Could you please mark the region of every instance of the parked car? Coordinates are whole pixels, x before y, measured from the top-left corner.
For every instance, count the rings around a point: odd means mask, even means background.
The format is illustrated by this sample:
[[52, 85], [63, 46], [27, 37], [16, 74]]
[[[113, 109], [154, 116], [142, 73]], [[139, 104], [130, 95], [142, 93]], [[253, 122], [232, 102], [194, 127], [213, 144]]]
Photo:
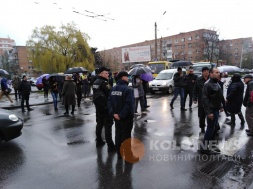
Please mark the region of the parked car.
[[20, 118], [19, 118], [14, 114], [10, 111], [4, 109], [0, 109], [0, 143], [3, 139], [3, 141], [8, 141], [18, 137], [23, 133], [21, 131], [23, 127], [23, 120]]
[[194, 74], [198, 76], [198, 77], [202, 75], [202, 68], [204, 67], [208, 67], [210, 69], [212, 67], [216, 67], [216, 63], [204, 62], [196, 62], [198, 63], [194, 63], [192, 66], [194, 71]]
[[32, 77], [28, 80], [30, 81], [30, 85], [32, 86], [36, 86], [36, 81], [38, 80], [34, 77]]
[[[173, 78], [175, 73], [177, 72], [177, 69], [168, 69], [160, 72], [154, 80], [149, 83], [149, 89], [151, 93], [152, 94], [153, 94], [157, 91], [161, 91], [166, 92], [170, 94], [173, 92], [174, 82]], [[183, 68], [183, 73], [186, 74], [186, 70], [184, 69]]]

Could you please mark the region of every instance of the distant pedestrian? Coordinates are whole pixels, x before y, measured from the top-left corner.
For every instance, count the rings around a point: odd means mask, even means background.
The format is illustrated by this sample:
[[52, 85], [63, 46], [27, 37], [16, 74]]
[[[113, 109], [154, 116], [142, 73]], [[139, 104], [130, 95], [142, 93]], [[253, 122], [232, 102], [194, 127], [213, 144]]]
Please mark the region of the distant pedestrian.
[[181, 111], [187, 111], [187, 109], [185, 109], [184, 96], [185, 79], [185, 76], [183, 72], [181, 67], [178, 67], [177, 69], [177, 73], [175, 73], [173, 78], [174, 82], [174, 95], [171, 101], [170, 105], [171, 109], [174, 109], [174, 106], [173, 105], [175, 100], [177, 99], [178, 95], [180, 95], [180, 101]]
[[228, 118], [230, 115], [230, 114], [227, 110], [226, 106], [226, 102], [224, 96], [224, 82], [220, 79], [222, 78], [222, 74], [221, 72], [218, 82], [221, 88], [223, 96], [222, 103], [223, 108], [226, 115]]
[[77, 99], [77, 103], [78, 107], [80, 107], [82, 96], [82, 89], [83, 83], [81, 78], [79, 74], [77, 73], [75, 78], [74, 81], [76, 85], [77, 90], [76, 91]]
[[193, 90], [194, 88], [195, 82], [197, 79], [198, 78], [197, 75], [194, 75], [194, 71], [192, 67], [190, 67], [189, 70], [188, 74], [185, 77], [185, 85], [186, 83], [185, 87], [184, 98], [184, 103], [186, 103], [187, 96], [189, 95], [189, 109], [192, 109], [193, 94]]
[[74, 115], [74, 113], [76, 102], [76, 84], [74, 83], [71, 75], [67, 75], [66, 78], [65, 83], [64, 81], [62, 92], [63, 100], [63, 104], [65, 107], [65, 111], [64, 115], [68, 115], [69, 113], [69, 106], [72, 106], [72, 109], [71, 114]]
[[[108, 101], [109, 114], [114, 117], [115, 123], [115, 143], [118, 156], [119, 159], [121, 159], [120, 148], [123, 142], [126, 140], [131, 138], [131, 132], [133, 127], [134, 109], [134, 96], [133, 91], [132, 89], [128, 87], [128, 73], [124, 71], [122, 71], [118, 73], [117, 80], [117, 84], [112, 89], [109, 96]], [[128, 146], [123, 152], [125, 157], [127, 156], [130, 161], [135, 162], [139, 160], [138, 158], [134, 156], [131, 150], [131, 146]]]
[[14, 89], [15, 95], [15, 100], [18, 101], [16, 100], [21, 99], [21, 96], [19, 91], [18, 88], [21, 81], [21, 80], [16, 73], [15, 75], [14, 73], [14, 77], [12, 81], [12, 85]]
[[108, 103], [108, 98], [111, 88], [110, 84], [108, 83], [109, 75], [108, 71], [110, 70], [103, 66], [98, 69], [98, 78], [94, 81], [93, 86], [93, 101], [95, 105], [96, 109], [96, 123], [97, 121], [96, 130], [96, 147], [99, 147], [104, 145], [105, 143], [103, 139], [102, 138], [102, 130], [104, 126], [105, 132], [105, 138], [108, 148], [108, 152], [112, 152], [115, 151], [115, 147], [114, 143], [112, 139], [112, 133], [113, 117], [109, 115], [107, 103]]
[[248, 125], [248, 129], [246, 129], [246, 131], [248, 136], [253, 136], [253, 101], [250, 100], [253, 100], [253, 76], [249, 74], [248, 74], [244, 76], [244, 83], [248, 85], [247, 86], [245, 94], [243, 101], [243, 105], [246, 107], [245, 116]]
[[245, 122], [244, 118], [241, 111], [242, 104], [243, 102], [244, 86], [243, 82], [241, 80], [241, 75], [239, 74], [234, 74], [231, 79], [231, 81], [232, 81], [228, 87], [227, 91], [226, 102], [226, 110], [230, 113], [231, 119], [231, 121], [226, 124], [230, 124], [231, 126], [235, 126], [235, 114], [237, 114], [241, 121], [241, 125], [243, 126]]
[[[134, 89], [135, 106], [135, 115], [147, 114], [145, 106], [144, 95], [144, 91], [142, 83], [142, 79], [141, 81], [140, 76], [133, 76], [132, 83], [132, 85]], [[139, 114], [137, 110], [138, 110], [138, 103], [140, 100], [141, 114]]]
[[204, 154], [210, 155], [212, 154], [219, 153], [220, 151], [215, 140], [215, 137], [218, 130], [219, 124], [218, 120], [219, 116], [219, 111], [223, 111], [222, 105], [221, 103], [223, 96], [222, 91], [219, 84], [218, 85], [218, 80], [220, 76], [220, 71], [216, 68], [211, 68], [210, 71], [210, 78], [204, 85], [202, 93], [202, 101], [204, 110], [207, 116], [207, 129], [205, 133], [203, 142], [200, 148], [200, 152]]
[[90, 86], [87, 75], [83, 75], [82, 80], [83, 86], [82, 84], [83, 88], [82, 91], [83, 89], [84, 99], [86, 99], [89, 95], [90, 88], [89, 84]]
[[32, 111], [34, 109], [30, 108], [29, 101], [29, 99], [31, 91], [30, 81], [29, 83], [27, 80], [27, 76], [25, 75], [23, 75], [22, 80], [20, 83], [19, 87], [19, 91], [20, 91], [22, 97], [21, 102], [21, 106], [22, 112], [26, 112], [24, 106], [24, 101], [26, 102], [26, 106], [28, 111]]
[[207, 67], [203, 67], [202, 70], [202, 75], [199, 77], [197, 79], [194, 86], [193, 95], [193, 100], [195, 104], [198, 103], [198, 108], [199, 126], [200, 128], [202, 133], [205, 133], [205, 126], [206, 126], [205, 122], [205, 118], [206, 116], [202, 102], [202, 90], [205, 82], [208, 80], [209, 76], [209, 68]]
[[46, 77], [45, 75], [42, 79], [43, 88], [44, 94], [44, 98], [45, 100], [49, 100], [48, 97], [48, 93], [49, 87], [48, 82], [46, 78]]
[[8, 87], [7, 80], [6, 78], [2, 78], [1, 81], [1, 85], [0, 100], [1, 100], [3, 96], [6, 96], [9, 100], [11, 103], [11, 105], [13, 105], [13, 101], [10, 96], [11, 89]]
[[142, 79], [142, 83], [144, 92], [144, 107], [145, 109], [150, 107], [147, 103], [147, 97], [146, 96], [148, 92], [148, 85], [149, 85], [147, 81], [143, 80]]
[[59, 91], [58, 88], [58, 84], [55, 77], [51, 77], [53, 78], [50, 78], [49, 82], [49, 86], [51, 94], [53, 99], [54, 109], [57, 110], [58, 110], [57, 104], [58, 102], [57, 98], [58, 98]]

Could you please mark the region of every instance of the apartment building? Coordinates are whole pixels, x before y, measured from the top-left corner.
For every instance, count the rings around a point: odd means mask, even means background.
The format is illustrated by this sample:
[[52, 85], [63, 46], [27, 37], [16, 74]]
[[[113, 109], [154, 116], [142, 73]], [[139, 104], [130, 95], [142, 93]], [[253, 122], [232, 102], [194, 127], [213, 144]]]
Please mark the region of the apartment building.
[[[168, 60], [175, 59], [186, 60], [194, 62], [204, 61], [221, 62], [224, 64], [238, 65], [238, 60], [240, 63], [240, 58], [245, 51], [248, 50], [252, 43], [252, 38], [245, 38], [219, 41], [219, 36], [216, 31], [205, 29], [200, 29], [193, 31], [187, 32], [183, 32], [178, 34], [157, 39], [157, 57], [155, 57], [155, 40], [150, 40], [134, 44], [132, 44], [102, 51], [99, 53], [107, 54], [107, 58], [109, 56], [113, 57], [112, 59], [116, 62], [122, 64], [122, 57], [121, 50], [122, 48], [144, 46], [150, 46], [151, 56], [151, 60]], [[220, 50], [221, 46], [225, 48], [229, 43], [228, 47], [237, 47], [237, 52], [234, 48], [234, 53], [230, 54], [231, 58], [229, 59], [222, 58]], [[130, 64], [134, 64], [134, 62], [130, 63], [126, 63], [129, 65], [123, 64], [128, 67], [129, 67]], [[141, 63], [146, 63], [145, 61]]]
[[5, 52], [9, 52], [13, 47], [14, 46], [16, 45], [14, 40], [9, 38], [0, 38], [0, 57], [2, 54], [3, 56]]
[[227, 40], [221, 40], [220, 43], [220, 58], [231, 65], [235, 65], [236, 66], [241, 67], [242, 62], [244, 57], [247, 53], [252, 52], [252, 38], [250, 37], [246, 38], [242, 38]]

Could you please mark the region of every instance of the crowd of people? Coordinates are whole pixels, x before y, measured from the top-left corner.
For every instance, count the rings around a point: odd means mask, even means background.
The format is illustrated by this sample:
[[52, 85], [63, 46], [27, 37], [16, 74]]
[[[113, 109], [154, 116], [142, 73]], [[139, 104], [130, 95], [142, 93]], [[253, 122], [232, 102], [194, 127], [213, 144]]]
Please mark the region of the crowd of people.
[[[82, 98], [89, 96], [92, 86], [93, 94], [93, 100], [96, 110], [96, 147], [101, 147], [107, 143], [108, 152], [117, 152], [119, 159], [123, 156], [128, 156], [133, 162], [139, 159], [133, 155], [129, 146], [122, 150], [122, 143], [127, 139], [131, 138], [131, 133], [133, 126], [133, 117], [139, 115], [138, 110], [138, 105], [140, 101], [141, 114], [147, 114], [148, 105], [146, 95], [148, 91], [148, 83], [140, 78], [140, 76], [132, 76], [132, 88], [128, 87], [129, 79], [128, 73], [124, 71], [119, 72], [115, 77], [116, 85], [113, 84], [112, 76], [109, 69], [103, 66], [96, 70], [97, 74], [92, 79], [88, 79], [88, 75], [76, 73], [72, 75], [67, 75], [62, 83], [56, 77], [52, 77], [48, 80], [44, 78], [42, 80], [44, 87], [44, 97], [48, 100], [48, 91], [52, 94], [54, 108], [57, 112], [58, 108], [58, 94], [65, 108], [64, 115], [74, 114], [76, 103], [79, 108]], [[172, 112], [174, 108], [174, 102], [180, 94], [180, 107], [181, 111], [187, 111], [186, 106], [187, 97], [189, 96], [189, 109], [192, 109], [193, 103], [198, 105], [199, 126], [204, 136], [203, 140], [200, 146], [200, 152], [206, 154], [220, 153], [220, 151], [215, 141], [215, 137], [220, 128], [218, 120], [220, 112], [225, 110], [226, 116], [232, 118], [227, 123], [232, 127], [236, 126], [235, 115], [237, 115], [241, 121], [241, 125], [244, 126], [245, 120], [241, 109], [243, 104], [246, 108], [245, 116], [248, 127], [246, 130], [248, 136], [253, 136], [253, 100], [253, 94], [253, 76], [248, 74], [243, 77], [244, 83], [248, 86], [244, 94], [244, 86], [240, 74], [234, 74], [228, 86], [226, 95], [223, 94], [224, 82], [221, 81], [222, 75], [217, 68], [202, 67], [202, 76], [198, 77], [194, 74], [192, 66], [190, 67], [187, 74], [183, 72], [181, 67], [178, 67], [177, 72], [174, 76], [174, 95], [170, 103]], [[12, 83], [15, 91], [15, 100], [21, 99], [21, 106], [22, 112], [25, 112], [24, 102], [26, 102], [27, 111], [33, 110], [29, 105], [29, 98], [31, 91], [31, 86], [24, 74], [22, 81], [15, 75]], [[1, 89], [0, 100], [4, 94], [12, 103], [5, 77], [1, 79]], [[112, 138], [112, 130], [113, 122], [115, 122], [115, 142]], [[105, 130], [105, 141], [103, 140], [102, 133], [103, 127]], [[71, 112], [68, 108], [71, 107]]]

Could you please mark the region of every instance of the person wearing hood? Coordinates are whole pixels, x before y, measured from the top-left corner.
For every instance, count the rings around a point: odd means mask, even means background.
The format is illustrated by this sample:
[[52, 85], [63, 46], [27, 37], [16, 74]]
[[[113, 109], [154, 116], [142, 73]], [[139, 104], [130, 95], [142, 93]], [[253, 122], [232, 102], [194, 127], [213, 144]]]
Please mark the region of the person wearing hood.
[[229, 85], [227, 90], [226, 103], [226, 110], [230, 113], [231, 117], [231, 121], [226, 124], [228, 124], [232, 126], [235, 126], [235, 114], [237, 114], [241, 121], [241, 125], [243, 126], [245, 122], [244, 118], [242, 114], [241, 110], [243, 99], [244, 89], [244, 85], [242, 81], [241, 80], [241, 75], [239, 74], [234, 74], [231, 79], [231, 83]]

